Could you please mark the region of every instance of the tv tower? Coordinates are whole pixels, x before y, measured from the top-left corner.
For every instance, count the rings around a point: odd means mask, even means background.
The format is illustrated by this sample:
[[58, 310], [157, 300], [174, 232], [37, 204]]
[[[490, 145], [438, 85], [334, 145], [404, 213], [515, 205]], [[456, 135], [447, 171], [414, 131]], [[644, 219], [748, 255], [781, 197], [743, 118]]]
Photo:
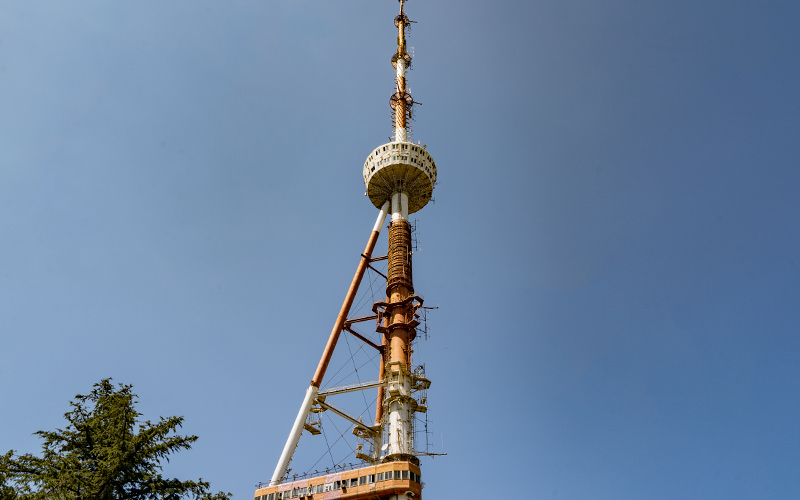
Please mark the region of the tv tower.
[[[436, 164], [424, 146], [409, 141], [409, 123], [415, 102], [408, 91], [406, 76], [412, 58], [406, 47], [406, 31], [411, 22], [404, 11], [405, 0], [399, 0], [400, 10], [394, 21], [398, 33], [397, 49], [390, 60], [395, 71], [396, 90], [390, 97], [393, 119], [394, 139], [370, 152], [363, 166], [363, 177], [368, 197], [379, 213], [358, 266], [270, 482], [255, 491], [256, 500], [359, 498], [396, 499], [421, 495], [421, 473], [413, 442], [413, 413], [426, 411], [425, 401], [415, 398], [414, 394], [431, 386], [422, 371], [412, 369], [410, 353], [419, 323], [417, 311], [424, 300], [414, 292], [412, 273], [412, 244], [409, 214], [419, 211], [431, 200], [437, 176]], [[354, 434], [370, 443], [371, 454], [358, 453], [356, 457], [364, 461], [364, 466], [287, 482], [287, 469], [304, 428], [315, 435], [320, 432], [306, 422], [309, 413], [329, 410], [354, 423]], [[346, 330], [380, 352], [380, 365], [377, 382], [320, 391], [320, 387], [342, 330]], [[365, 271], [373, 261], [388, 260], [386, 299], [372, 304], [373, 317], [347, 319]], [[375, 425], [366, 425], [325, 401], [330, 396], [346, 392], [377, 388]], [[381, 333], [381, 345], [376, 344], [350, 330], [352, 322], [376, 320], [376, 332]], [[388, 214], [390, 214], [387, 257], [372, 258], [372, 253]]]

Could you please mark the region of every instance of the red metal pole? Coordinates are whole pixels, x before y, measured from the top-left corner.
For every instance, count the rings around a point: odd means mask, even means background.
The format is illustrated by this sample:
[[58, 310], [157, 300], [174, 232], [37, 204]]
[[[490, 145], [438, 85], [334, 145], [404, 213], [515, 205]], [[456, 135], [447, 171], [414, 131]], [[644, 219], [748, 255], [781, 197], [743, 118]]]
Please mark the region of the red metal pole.
[[315, 373], [311, 381], [312, 386], [319, 388], [328, 366], [340, 334], [343, 328], [358, 289], [359, 285], [370, 262], [372, 251], [373, 251], [386, 215], [389, 209], [389, 202], [387, 201], [382, 208], [369, 239], [343, 303], [335, 322], [322, 356]]

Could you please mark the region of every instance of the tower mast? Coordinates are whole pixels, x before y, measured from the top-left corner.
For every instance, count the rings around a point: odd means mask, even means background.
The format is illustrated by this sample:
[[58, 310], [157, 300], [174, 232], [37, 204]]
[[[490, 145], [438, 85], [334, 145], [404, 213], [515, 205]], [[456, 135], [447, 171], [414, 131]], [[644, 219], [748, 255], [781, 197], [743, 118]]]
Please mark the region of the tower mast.
[[[415, 309], [420, 303], [413, 294], [411, 232], [411, 227], [408, 220], [409, 208], [409, 195], [403, 181], [406, 176], [405, 166], [397, 165], [392, 173], [396, 180], [391, 197], [391, 222], [389, 228], [388, 278], [386, 290], [387, 303], [382, 313], [386, 323], [384, 335], [388, 349], [388, 363], [382, 367], [383, 372], [381, 378], [389, 382], [381, 406], [387, 414], [386, 435], [388, 442], [387, 459], [407, 458], [413, 452], [413, 435], [412, 420], [415, 401], [411, 396], [410, 354], [412, 341], [415, 335], [414, 322]], [[405, 30], [410, 22], [403, 9], [405, 0], [400, 0], [400, 12], [395, 19], [395, 24], [398, 29], [397, 52], [392, 56], [392, 63], [396, 70], [396, 91], [390, 100], [394, 112], [395, 139], [392, 145], [394, 153], [393, 158], [408, 159], [402, 151], [408, 151], [407, 134], [408, 116], [414, 101], [406, 89], [406, 69], [411, 60], [406, 48]]]
[[405, 142], [407, 138], [407, 120], [413, 100], [410, 95], [406, 92], [406, 86], [405, 75], [408, 64], [410, 64], [411, 58], [406, 49], [405, 30], [410, 23], [409, 19], [404, 12], [404, 0], [399, 0], [400, 4], [400, 13], [395, 19], [395, 24], [398, 29], [398, 46], [397, 51], [392, 58], [392, 63], [396, 70], [396, 86], [397, 90], [392, 99], [392, 106], [395, 116], [395, 141], [400, 142]]
[[[397, 49], [391, 60], [395, 72], [396, 90], [390, 98], [393, 118], [394, 140], [378, 147], [369, 154], [362, 171], [367, 195], [379, 214], [323, 353], [269, 484], [256, 490], [256, 498], [262, 500], [280, 500], [288, 498], [307, 497], [325, 492], [325, 498], [358, 498], [367, 493], [373, 498], [398, 499], [400, 494], [419, 495], [421, 491], [419, 461], [415, 455], [413, 439], [413, 420], [415, 411], [426, 411], [424, 405], [414, 399], [412, 393], [429, 388], [430, 382], [421, 375], [412, 371], [411, 360], [412, 345], [419, 323], [416, 312], [422, 305], [422, 298], [414, 293], [412, 274], [412, 245], [409, 215], [422, 209], [431, 199], [437, 175], [436, 165], [425, 146], [409, 142], [409, 123], [414, 102], [407, 88], [406, 73], [412, 60], [406, 48], [406, 30], [411, 22], [404, 12], [405, 0], [399, 0], [400, 11], [393, 21], [398, 30]], [[368, 427], [325, 402], [327, 395], [358, 389], [320, 391], [321, 384], [342, 329], [347, 329], [349, 312], [364, 273], [373, 260], [372, 253], [386, 217], [390, 212], [386, 300], [372, 305], [379, 325], [375, 330], [382, 334], [380, 353], [378, 396], [375, 425]], [[304, 427], [315, 434], [306, 421], [313, 405], [316, 411], [332, 410], [355, 424], [354, 434], [372, 441], [373, 456], [356, 455], [372, 464], [370, 468], [312, 478], [287, 484], [282, 482]], [[377, 387], [373, 382], [363, 387]]]

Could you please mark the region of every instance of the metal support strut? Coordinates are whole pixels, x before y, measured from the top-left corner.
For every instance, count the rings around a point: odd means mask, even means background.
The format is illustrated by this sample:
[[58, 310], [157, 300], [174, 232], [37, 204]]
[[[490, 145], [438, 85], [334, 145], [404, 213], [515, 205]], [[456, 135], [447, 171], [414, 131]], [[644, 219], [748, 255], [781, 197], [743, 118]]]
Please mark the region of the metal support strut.
[[319, 392], [319, 388], [341, 332], [344, 327], [346, 319], [356, 295], [358, 288], [371, 259], [371, 255], [376, 243], [390, 206], [390, 202], [388, 201], [382, 206], [365, 249], [361, 256], [355, 275], [348, 290], [343, 303], [332, 330], [318, 366], [299, 411], [270, 482], [270, 486], [280, 483], [287, 469], [302, 433], [303, 426], [311, 407]]

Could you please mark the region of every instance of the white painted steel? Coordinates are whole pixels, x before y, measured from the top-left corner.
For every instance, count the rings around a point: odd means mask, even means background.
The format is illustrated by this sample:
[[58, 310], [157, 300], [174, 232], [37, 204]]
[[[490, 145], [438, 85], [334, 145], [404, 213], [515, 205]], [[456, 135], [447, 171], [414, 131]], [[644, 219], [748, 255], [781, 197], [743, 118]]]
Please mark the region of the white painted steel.
[[413, 442], [411, 419], [413, 415], [410, 406], [411, 396], [411, 377], [402, 365], [399, 371], [390, 371], [389, 393], [390, 397], [388, 423], [388, 446], [387, 455], [401, 454], [411, 454]]
[[373, 228], [373, 232], [380, 232], [382, 228], [386, 218], [391, 203], [387, 200], [383, 205], [380, 210], [380, 212]]
[[394, 193], [392, 196], [392, 221], [396, 221], [400, 220], [407, 221], [408, 219], [408, 195], [405, 193]]
[[299, 440], [302, 433], [304, 424], [313, 403], [318, 394], [319, 389], [311, 384], [308, 389], [291, 431], [281, 455], [269, 485], [274, 485], [279, 483], [283, 477], [290, 462]]
[[379, 460], [382, 454], [381, 452], [382, 442], [382, 433], [379, 431], [375, 436], [373, 443], [373, 449], [372, 458], [375, 460]]
[[370, 201], [378, 208], [397, 190], [398, 182], [402, 183], [402, 189], [409, 197], [409, 213], [414, 213], [422, 209], [432, 198], [432, 192], [437, 181], [437, 167], [429, 152], [423, 146], [408, 142], [403, 143], [392, 142], [379, 146], [370, 153], [363, 166], [362, 174]]
[[366, 429], [369, 429], [364, 423], [348, 414], [347, 412], [329, 403], [318, 401], [318, 403], [323, 409], [332, 411], [334, 413], [349, 421], [356, 426]]
[[319, 392], [319, 396], [327, 396], [346, 393], [383, 387], [387, 385], [385, 381], [376, 380], [378, 381], [369, 381], [350, 385], [331, 388]]
[[[405, 116], [401, 117], [396, 115], [395, 140], [397, 142], [407, 142], [407, 128], [399, 125], [405, 121]], [[405, 79], [406, 69], [406, 62], [404, 58], [398, 56], [396, 64], [396, 76], [398, 84], [398, 91], [400, 91], [400, 87], [399, 83], [403, 77]], [[401, 95], [400, 98], [405, 97]]]

